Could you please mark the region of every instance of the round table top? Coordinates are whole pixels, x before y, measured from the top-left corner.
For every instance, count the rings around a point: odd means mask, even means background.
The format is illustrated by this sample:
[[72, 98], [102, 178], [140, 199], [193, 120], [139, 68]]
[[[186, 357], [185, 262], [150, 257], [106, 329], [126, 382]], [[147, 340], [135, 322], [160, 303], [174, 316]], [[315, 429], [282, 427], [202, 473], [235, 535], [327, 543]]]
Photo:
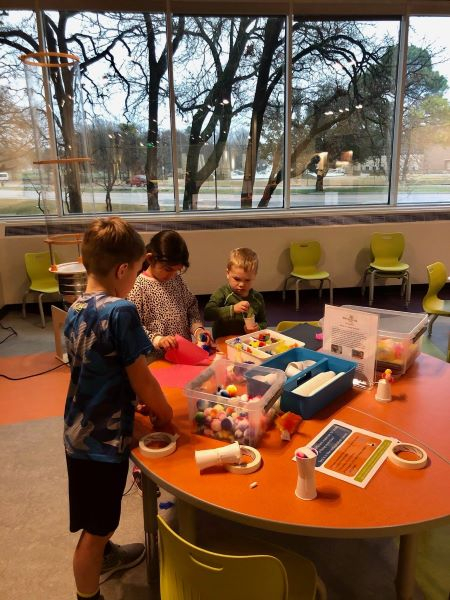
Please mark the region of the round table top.
[[[188, 417], [188, 404], [176, 376], [183, 371], [162, 361], [149, 366], [156, 376], [165, 373], [163, 388], [174, 410], [173, 427], [180, 435], [176, 452], [169, 456], [157, 459], [145, 457], [137, 449], [133, 451], [133, 459], [153, 481], [176, 496], [198, 507], [224, 517], [271, 530], [325, 537], [365, 537], [399, 535], [448, 521], [450, 510], [450, 453], [448, 427], [450, 412], [447, 390], [450, 386], [450, 365], [428, 356], [420, 355], [416, 363], [393, 387], [394, 401], [381, 405], [374, 398], [375, 390], [364, 391], [350, 390], [310, 420], [302, 420], [298, 431], [289, 442], [282, 441], [277, 429], [273, 428], [265, 434], [258, 448], [263, 458], [262, 468], [251, 475], [236, 475], [217, 467], [200, 472], [194, 460], [194, 451], [224, 445], [218, 441], [194, 433]], [[385, 461], [364, 489], [319, 472], [315, 472], [318, 497], [312, 501], [299, 500], [295, 495], [297, 467], [292, 458], [297, 447], [304, 446], [324, 428], [333, 418], [370, 431], [424, 447], [429, 457], [429, 466], [420, 470], [406, 470]], [[147, 419], [137, 414], [135, 434], [139, 437], [150, 430]], [[170, 378], [168, 369], [175, 371]]]

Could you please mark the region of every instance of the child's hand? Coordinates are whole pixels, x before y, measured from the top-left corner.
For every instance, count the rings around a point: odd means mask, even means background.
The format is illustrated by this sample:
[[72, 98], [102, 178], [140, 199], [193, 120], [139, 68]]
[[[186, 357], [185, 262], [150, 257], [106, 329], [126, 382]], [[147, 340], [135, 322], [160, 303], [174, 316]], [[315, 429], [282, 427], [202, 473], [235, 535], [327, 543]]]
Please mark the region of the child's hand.
[[247, 301], [241, 301], [233, 305], [233, 307], [234, 313], [247, 313], [250, 307], [250, 303]]
[[158, 344], [159, 348], [163, 350], [167, 350], [171, 348], [176, 348], [177, 346], [177, 342], [175, 336], [164, 336], [159, 340]]
[[259, 328], [258, 324], [255, 323], [253, 326], [249, 326], [249, 327], [244, 325], [244, 329], [246, 333], [252, 333], [258, 331], [259, 331], [260, 328]]

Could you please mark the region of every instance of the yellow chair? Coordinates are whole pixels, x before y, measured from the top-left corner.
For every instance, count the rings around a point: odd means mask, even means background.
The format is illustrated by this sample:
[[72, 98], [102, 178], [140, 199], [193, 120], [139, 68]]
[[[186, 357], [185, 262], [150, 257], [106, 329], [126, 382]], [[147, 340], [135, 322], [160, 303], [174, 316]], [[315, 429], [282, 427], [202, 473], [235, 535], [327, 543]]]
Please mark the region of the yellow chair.
[[428, 290], [423, 300], [423, 310], [429, 315], [428, 328], [428, 335], [431, 336], [432, 332], [432, 327], [434, 322], [438, 316], [450, 316], [450, 300], [441, 299], [438, 294], [448, 281], [447, 271], [445, 265], [441, 262], [436, 262], [427, 266], [428, 278]]
[[278, 332], [282, 332], [293, 327], [297, 325], [304, 324], [310, 325], [316, 327], [320, 328], [319, 321], [280, 321], [276, 326], [276, 331]]
[[411, 293], [409, 269], [409, 264], [400, 261], [404, 252], [405, 242], [403, 234], [399, 233], [373, 233], [371, 239], [371, 251], [374, 258], [365, 271], [363, 278], [362, 289], [362, 296], [365, 293], [367, 277], [369, 277], [369, 306], [373, 305], [375, 278], [398, 278], [402, 280], [401, 293], [402, 297], [405, 296], [405, 305], [409, 305]]
[[[246, 555], [245, 543], [236, 542], [236, 550], [244, 549], [241, 555], [221, 554], [200, 548], [186, 541], [171, 529], [165, 521], [158, 515], [160, 575], [160, 588], [161, 600], [207, 600], [211, 598], [215, 600], [247, 600], [254, 598], [261, 600], [299, 600], [314, 599], [317, 591], [321, 598], [326, 598], [326, 590], [318, 577], [313, 563], [297, 554], [259, 540], [254, 540], [254, 554]], [[278, 558], [265, 552], [267, 547], [277, 550], [283, 562]]]
[[28, 277], [30, 281], [27, 292], [24, 294], [22, 304], [22, 316], [26, 319], [26, 298], [30, 291], [38, 292], [38, 301], [42, 327], [45, 328], [45, 320], [42, 299], [45, 294], [54, 294], [59, 293], [59, 288], [55, 276], [48, 271], [51, 265], [49, 252], [41, 252], [37, 253], [25, 253], [25, 264]]
[[290, 257], [293, 269], [290, 274], [285, 280], [283, 290], [283, 299], [285, 301], [287, 285], [290, 279], [295, 279], [296, 303], [296, 310], [299, 310], [299, 288], [302, 281], [320, 281], [319, 294], [321, 298], [324, 280], [329, 282], [330, 304], [333, 304], [333, 289], [329, 273], [318, 268], [322, 253], [320, 244], [316, 241], [302, 241], [300, 242], [294, 242], [290, 244]]

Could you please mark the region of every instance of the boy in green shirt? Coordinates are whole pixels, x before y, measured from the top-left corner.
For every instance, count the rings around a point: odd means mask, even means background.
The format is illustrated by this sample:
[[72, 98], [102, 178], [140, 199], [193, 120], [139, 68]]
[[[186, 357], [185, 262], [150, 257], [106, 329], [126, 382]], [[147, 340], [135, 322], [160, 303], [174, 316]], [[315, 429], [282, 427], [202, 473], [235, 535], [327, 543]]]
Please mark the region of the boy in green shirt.
[[[231, 251], [227, 266], [227, 284], [221, 287], [212, 294], [204, 310], [204, 320], [213, 321], [212, 334], [214, 339], [224, 336], [241, 335], [264, 329], [267, 325], [264, 300], [261, 294], [252, 289], [252, 285], [258, 271], [258, 258], [255, 252], [248, 248], [238, 248]], [[252, 325], [245, 322], [243, 317], [254, 316], [255, 323]]]

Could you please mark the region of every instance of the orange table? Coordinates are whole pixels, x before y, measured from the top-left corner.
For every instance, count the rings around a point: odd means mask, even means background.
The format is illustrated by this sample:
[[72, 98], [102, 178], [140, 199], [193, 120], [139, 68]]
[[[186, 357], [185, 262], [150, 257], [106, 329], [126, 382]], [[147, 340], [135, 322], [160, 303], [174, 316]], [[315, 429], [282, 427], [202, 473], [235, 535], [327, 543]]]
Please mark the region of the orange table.
[[[194, 461], [194, 450], [216, 447], [221, 443], [192, 433], [187, 411], [187, 402], [180, 388], [165, 386], [165, 392], [174, 409], [174, 424], [180, 436], [176, 453], [158, 460], [145, 457], [136, 449], [131, 458], [142, 469], [144, 522], [149, 561], [149, 579], [158, 580], [156, 541], [157, 485], [179, 498], [181, 506], [193, 506], [229, 519], [269, 530], [320, 537], [357, 538], [401, 536], [396, 583], [398, 599], [412, 598], [414, 583], [414, 566], [417, 532], [450, 520], [450, 454], [446, 426], [450, 421], [450, 405], [446, 391], [450, 388], [450, 365], [421, 354], [416, 365], [393, 386], [394, 402], [380, 406], [374, 399], [375, 391], [359, 392], [352, 390], [310, 420], [302, 422], [299, 432], [290, 443], [282, 442], [277, 430], [273, 429], [264, 437], [259, 448], [264, 464], [258, 472], [248, 476], [236, 476], [224, 471], [201, 475]], [[295, 448], [305, 444], [324, 428], [331, 418], [424, 447], [430, 459], [428, 467], [422, 470], [404, 470], [386, 461], [364, 490], [318, 472], [316, 477], [318, 496], [313, 502], [301, 501], [294, 494], [297, 475], [296, 465], [291, 459]], [[256, 480], [259, 486], [251, 489], [249, 483]], [[163, 365], [154, 364], [156, 370]]]

